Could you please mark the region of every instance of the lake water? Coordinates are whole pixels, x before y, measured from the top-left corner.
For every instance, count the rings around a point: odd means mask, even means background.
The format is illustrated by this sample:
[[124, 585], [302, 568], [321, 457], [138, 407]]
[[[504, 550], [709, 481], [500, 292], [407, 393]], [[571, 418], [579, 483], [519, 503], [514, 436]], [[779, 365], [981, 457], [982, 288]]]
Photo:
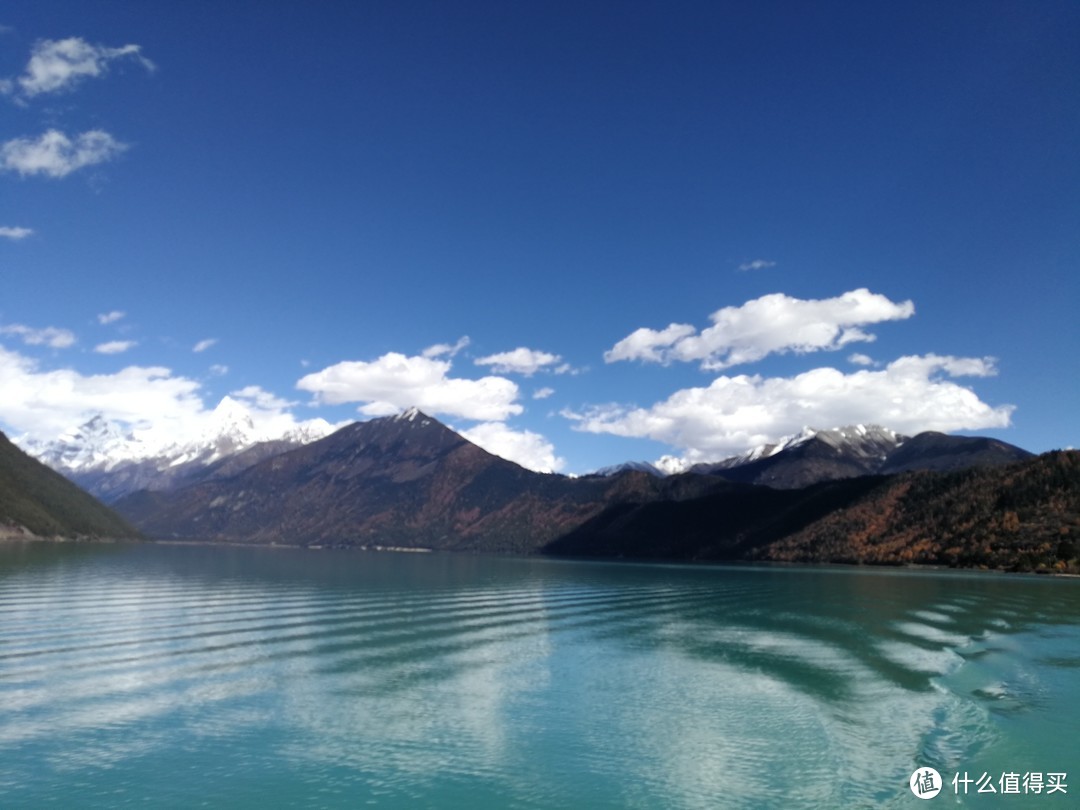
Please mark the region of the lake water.
[[[948, 783], [937, 804], [980, 808], [1080, 806], [1080, 581], [985, 574], [917, 573], [890, 570], [637, 565], [471, 556], [199, 547], [0, 545], [0, 807], [751, 808], [927, 807], [907, 787], [915, 768], [934, 767], [947, 783], [964, 772], [972, 781], [965, 797]], [[1043, 791], [1005, 795], [1009, 773], [1041, 775]], [[977, 793], [983, 773], [998, 793]], [[1049, 782], [1077, 783], [1049, 794]]]

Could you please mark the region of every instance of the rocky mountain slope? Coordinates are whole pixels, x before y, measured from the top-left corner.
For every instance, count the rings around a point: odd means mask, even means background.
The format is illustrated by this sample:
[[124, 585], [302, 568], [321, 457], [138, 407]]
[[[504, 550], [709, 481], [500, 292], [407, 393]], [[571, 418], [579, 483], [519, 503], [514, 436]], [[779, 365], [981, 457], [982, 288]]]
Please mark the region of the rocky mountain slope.
[[135, 538], [138, 532], [119, 516], [62, 476], [16, 447], [4, 434], [0, 432], [0, 538], [37, 537], [115, 539]]

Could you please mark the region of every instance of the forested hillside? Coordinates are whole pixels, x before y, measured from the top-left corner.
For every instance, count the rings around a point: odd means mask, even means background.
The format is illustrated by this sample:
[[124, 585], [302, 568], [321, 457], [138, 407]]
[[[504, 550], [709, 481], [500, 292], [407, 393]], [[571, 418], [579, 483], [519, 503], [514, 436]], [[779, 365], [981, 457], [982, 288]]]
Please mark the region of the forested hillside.
[[1080, 452], [1059, 450], [1022, 463], [996, 468], [976, 468], [950, 473], [911, 473], [881, 480], [882, 484], [850, 506], [826, 516], [786, 538], [757, 549], [752, 556], [757, 559], [901, 564], [914, 563], [1029, 571], [1080, 572], [1077, 556], [1080, 543]]
[[11, 443], [4, 434], [0, 432], [0, 537], [33, 535], [39, 537], [115, 539], [136, 537], [138, 532], [116, 514], [58, 473], [32, 458]]

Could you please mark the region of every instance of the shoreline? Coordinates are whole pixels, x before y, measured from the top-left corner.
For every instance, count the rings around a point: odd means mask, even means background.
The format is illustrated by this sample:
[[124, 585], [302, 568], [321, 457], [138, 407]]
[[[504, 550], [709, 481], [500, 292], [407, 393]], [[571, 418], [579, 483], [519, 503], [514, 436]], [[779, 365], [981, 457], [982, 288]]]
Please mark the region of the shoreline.
[[1002, 575], [1048, 577], [1063, 579], [1080, 579], [1080, 573], [1045, 570], [1025, 571], [1013, 571], [997, 568], [951, 567], [946, 565], [906, 563], [899, 565], [885, 563], [817, 562], [797, 562], [778, 560], [709, 560], [678, 558], [636, 558], [621, 556], [569, 556], [534, 553], [491, 552], [417, 547], [372, 545], [340, 545], [285, 543], [265, 543], [193, 538], [185, 539], [71, 537], [35, 535], [27, 531], [6, 527], [0, 529], [0, 546], [21, 543], [37, 543], [65, 545], [121, 545], [203, 546], [232, 548], [271, 549], [289, 549], [319, 551], [342, 551], [423, 554], [441, 553], [450, 554], [489, 554], [493, 556], [516, 556], [551, 560], [656, 565], [731, 566], [758, 566], [803, 569], [830, 567], [841, 570], [902, 571], [917, 573], [976, 573]]

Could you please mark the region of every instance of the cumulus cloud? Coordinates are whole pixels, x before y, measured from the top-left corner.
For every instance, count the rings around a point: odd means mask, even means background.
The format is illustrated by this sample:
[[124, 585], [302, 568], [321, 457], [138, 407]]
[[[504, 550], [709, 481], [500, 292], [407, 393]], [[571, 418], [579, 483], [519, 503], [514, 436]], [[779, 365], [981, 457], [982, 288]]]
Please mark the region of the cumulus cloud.
[[18, 336], [27, 345], [43, 345], [53, 348], [67, 348], [73, 345], [76, 341], [75, 335], [69, 330], [53, 327], [35, 328], [20, 324], [11, 324], [0, 328], [0, 334], [6, 334]]
[[153, 63], [141, 55], [141, 46], [131, 44], [116, 48], [93, 45], [78, 37], [73, 37], [61, 40], [42, 40], [35, 44], [24, 73], [13, 82], [4, 83], [9, 93], [17, 87], [25, 97], [31, 97], [44, 93], [58, 92], [70, 89], [85, 79], [105, 75], [110, 63], [122, 59], [136, 61], [148, 70], [155, 70]]
[[215, 338], [209, 338], [198, 341], [191, 350], [196, 353], [200, 353], [205, 351], [215, 345], [219, 341]]
[[725, 307], [710, 315], [713, 325], [698, 332], [692, 325], [672, 324], [660, 331], [641, 327], [604, 354], [607, 363], [623, 360], [640, 360], [652, 362], [699, 361], [704, 370], [722, 370], [736, 365], [755, 362], [771, 354], [792, 352], [801, 353], [837, 349], [854, 342], [871, 342], [876, 337], [860, 328], [865, 325], [908, 318], [915, 313], [912, 301], [897, 303], [861, 287], [831, 299], [811, 300], [798, 299], [779, 293], [764, 296], [737, 307]]
[[[217, 411], [206, 407], [197, 381], [173, 374], [169, 368], [131, 366], [111, 374], [85, 375], [68, 368], [43, 371], [37, 361], [0, 347], [0, 423], [27, 441], [49, 441], [99, 414], [133, 436], [133, 443], [147, 456], [174, 444], [187, 442], [212, 431], [220, 416]], [[303, 427], [329, 429], [324, 420], [318, 419], [300, 422], [286, 408], [292, 404], [252, 385], [234, 393], [229, 402], [251, 421], [257, 434], [265, 438], [276, 438], [291, 430]]]
[[33, 234], [33, 229], [24, 227], [4, 226], [0, 226], [0, 237], [14, 241], [19, 241]]
[[168, 368], [131, 366], [113, 374], [87, 376], [70, 369], [42, 371], [34, 360], [0, 347], [0, 387], [5, 391], [0, 400], [0, 419], [16, 430], [41, 439], [50, 439], [97, 413], [132, 426], [144, 433], [162, 434], [162, 438], [181, 435], [195, 427], [203, 407], [197, 394], [198, 383], [172, 374]]
[[94, 347], [94, 352], [102, 354], [116, 354], [125, 352], [137, 345], [137, 341], [129, 341], [118, 340], [116, 341], [111, 341], [99, 344]]
[[878, 364], [869, 356], [862, 353], [853, 353], [848, 357], [848, 361], [854, 365], [865, 366], [873, 366]]
[[648, 408], [599, 406], [582, 413], [563, 411], [563, 415], [575, 422], [577, 430], [623, 436], [652, 438], [679, 448], [689, 462], [719, 459], [797, 432], [806, 426], [829, 427], [862, 423], [878, 423], [908, 435], [927, 430], [947, 431], [1006, 427], [1010, 422], [1013, 405], [989, 406], [968, 388], [951, 379], [957, 377], [984, 377], [996, 374], [993, 359], [930, 355], [901, 357], [880, 370], [862, 369], [847, 375], [833, 368], [819, 368], [788, 378], [765, 378], [756, 375], [720, 376], [708, 386], [681, 390]]
[[489, 376], [476, 380], [450, 377], [451, 361], [421, 356], [409, 356], [391, 352], [373, 361], [345, 361], [305, 376], [297, 382], [297, 388], [314, 393], [316, 401], [328, 404], [361, 403], [358, 412], [370, 416], [392, 415], [413, 405], [428, 413], [454, 416], [481, 421], [500, 421], [522, 412], [522, 406], [516, 403], [519, 393], [517, 385], [506, 378]]
[[462, 436], [489, 452], [534, 471], [548, 473], [555, 472], [565, 467], [565, 459], [556, 456], [554, 446], [542, 435], [526, 430], [514, 430], [502, 422], [485, 422], [467, 430], [459, 431]]
[[127, 149], [127, 145], [120, 142], [103, 130], [92, 130], [76, 136], [74, 140], [58, 130], [51, 129], [36, 139], [28, 138], [17, 138], [0, 144], [0, 169], [15, 172], [23, 176], [41, 174], [55, 178], [62, 178], [79, 169], [111, 160]]
[[[541, 370], [546, 370], [560, 362], [561, 357], [551, 353], [520, 347], [510, 351], [499, 353], [476, 359], [474, 363], [481, 366], [490, 366], [495, 373], [518, 373], [528, 377]], [[557, 373], [565, 373], [570, 370], [568, 365], [564, 364], [554, 369]]]
[[755, 271], [770, 268], [776, 266], [776, 262], [762, 259], [756, 259], [751, 261], [743, 263], [738, 266], [738, 270], [743, 272], [750, 271]]
[[643, 327], [638, 329], [620, 341], [610, 350], [604, 353], [605, 362], [611, 363], [623, 360], [640, 360], [652, 362], [666, 362], [669, 349], [697, 331], [694, 326], [673, 323], [661, 331]]
[[224, 376], [229, 372], [229, 368], [227, 365], [217, 364], [212, 364], [209, 369], [209, 373], [214, 376]]
[[113, 323], [125, 317], [126, 312], [115, 310], [107, 313], [102, 313], [97, 315], [98, 324], [105, 325]]
[[532, 398], [535, 400], [545, 399], [551, 396], [556, 392], [552, 387], [543, 387], [534, 391]]

